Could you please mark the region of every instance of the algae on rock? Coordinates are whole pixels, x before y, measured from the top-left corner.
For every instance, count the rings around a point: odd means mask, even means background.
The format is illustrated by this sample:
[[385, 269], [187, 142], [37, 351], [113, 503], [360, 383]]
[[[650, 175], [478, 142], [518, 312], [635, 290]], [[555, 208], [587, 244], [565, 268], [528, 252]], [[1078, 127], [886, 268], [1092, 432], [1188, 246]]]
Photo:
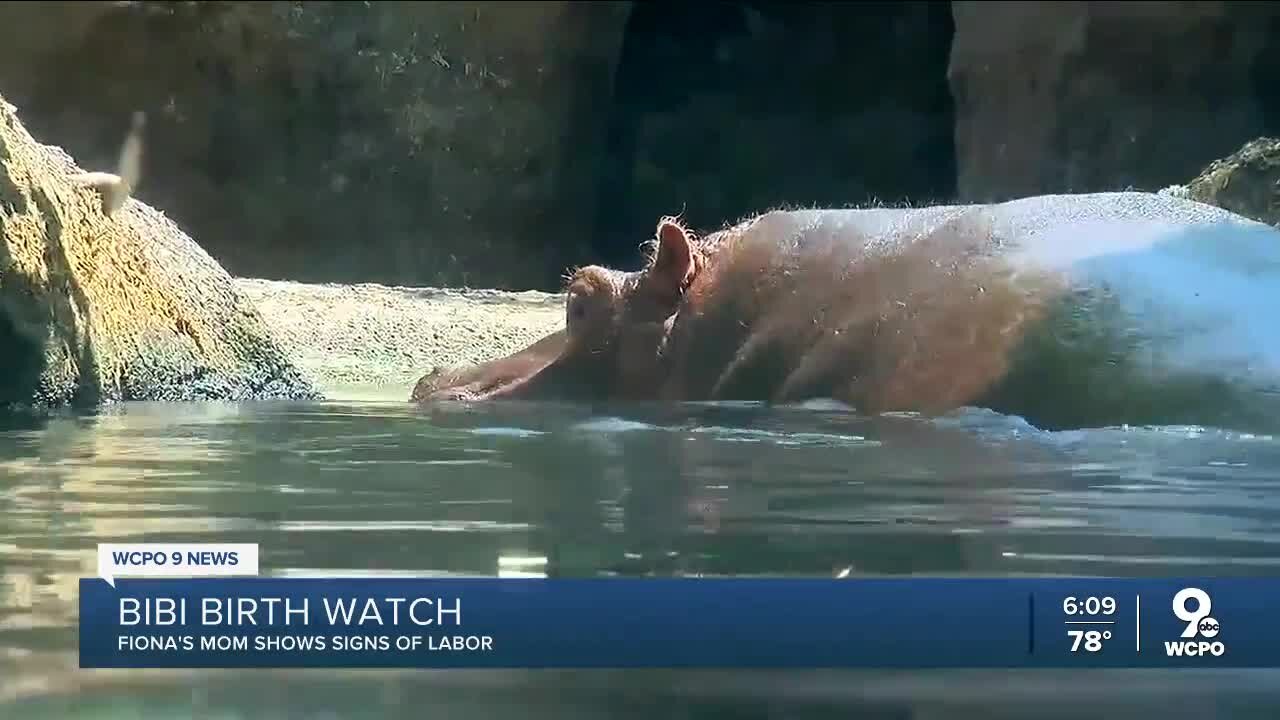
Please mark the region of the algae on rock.
[[1191, 199], [1223, 208], [1258, 221], [1280, 226], [1280, 138], [1261, 137], [1247, 143], [1230, 156], [1212, 162], [1193, 180], [1185, 186], [1185, 195]]
[[164, 214], [132, 198], [112, 217], [104, 216], [98, 191], [72, 181], [81, 170], [61, 148], [39, 144], [22, 125], [13, 106], [0, 97], [0, 406], [94, 405], [117, 400], [230, 400], [264, 398], [314, 398], [318, 395], [274, 341], [256, 308], [216, 261]]

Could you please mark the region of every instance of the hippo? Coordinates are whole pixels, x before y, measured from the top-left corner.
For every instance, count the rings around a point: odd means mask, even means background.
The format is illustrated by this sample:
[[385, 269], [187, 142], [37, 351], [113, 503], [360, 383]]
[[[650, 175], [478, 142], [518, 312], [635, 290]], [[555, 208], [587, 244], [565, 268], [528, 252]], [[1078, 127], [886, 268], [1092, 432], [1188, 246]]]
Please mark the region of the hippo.
[[1272, 428], [1280, 418], [1280, 325], [1269, 314], [1280, 306], [1280, 230], [1214, 207], [1164, 194], [1118, 192], [1027, 197], [1002, 203], [899, 208], [776, 210], [701, 236], [671, 216], [660, 220], [642, 268], [630, 272], [589, 265], [567, 275], [565, 327], [506, 357], [470, 367], [431, 373], [417, 382], [413, 401], [528, 399], [571, 401], [755, 401], [778, 404], [830, 398], [863, 414], [908, 413], [933, 416], [972, 406], [1018, 417], [1043, 430], [1131, 424]]

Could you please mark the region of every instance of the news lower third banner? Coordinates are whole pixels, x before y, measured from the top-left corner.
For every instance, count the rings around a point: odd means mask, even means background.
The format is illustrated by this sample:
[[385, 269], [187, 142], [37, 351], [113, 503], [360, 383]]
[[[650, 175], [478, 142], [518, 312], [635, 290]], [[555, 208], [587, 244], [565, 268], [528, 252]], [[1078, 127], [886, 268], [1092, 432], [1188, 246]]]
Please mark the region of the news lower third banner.
[[[84, 668], [1131, 668], [1280, 667], [1280, 578], [1078, 579], [845, 578], [841, 579], [749, 578], [450, 579], [233, 577], [257, 572], [257, 546], [207, 551], [167, 545], [164, 563], [125, 578], [119, 568], [80, 581], [80, 665]], [[177, 577], [215, 564], [214, 577]]]

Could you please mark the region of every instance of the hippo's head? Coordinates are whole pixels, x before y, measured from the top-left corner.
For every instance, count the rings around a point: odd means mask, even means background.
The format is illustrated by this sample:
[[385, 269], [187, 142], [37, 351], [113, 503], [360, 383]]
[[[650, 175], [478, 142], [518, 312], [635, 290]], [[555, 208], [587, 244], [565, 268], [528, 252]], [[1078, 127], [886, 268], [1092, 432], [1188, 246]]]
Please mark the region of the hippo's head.
[[597, 266], [585, 266], [567, 277], [565, 328], [549, 335], [530, 346], [505, 357], [470, 367], [436, 372], [422, 378], [413, 391], [413, 401], [452, 399], [475, 400], [507, 398], [572, 400], [617, 398], [640, 399], [656, 397], [663, 380], [663, 350], [681, 300], [701, 264], [695, 237], [674, 218], [663, 218], [658, 225], [652, 257], [643, 269], [631, 273]]

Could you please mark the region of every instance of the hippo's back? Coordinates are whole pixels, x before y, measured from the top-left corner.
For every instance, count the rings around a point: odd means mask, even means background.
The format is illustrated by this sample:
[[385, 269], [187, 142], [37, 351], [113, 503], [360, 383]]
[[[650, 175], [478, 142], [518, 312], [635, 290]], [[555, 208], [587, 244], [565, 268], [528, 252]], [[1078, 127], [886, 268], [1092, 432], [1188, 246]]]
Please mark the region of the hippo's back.
[[1280, 231], [1223, 209], [1171, 196], [1140, 192], [1115, 192], [1035, 196], [994, 204], [946, 205], [917, 208], [875, 208], [799, 210], [782, 213], [796, 230], [808, 228], [847, 232], [871, 243], [925, 235], [948, 223], [989, 232], [997, 242], [1010, 245], [1015, 252], [1032, 253], [1039, 263], [1074, 262], [1089, 256], [1150, 248], [1168, 238], [1193, 230], [1263, 241], [1262, 248], [1274, 247], [1280, 253]]
[[[1096, 375], [1095, 393], [1108, 384], [1132, 385], [1132, 394], [1143, 393], [1140, 380], [1170, 379], [1147, 387], [1153, 397], [1176, 390], [1174, 378], [1216, 378], [1217, 387], [1236, 386], [1269, 395], [1280, 391], [1280, 326], [1272, 315], [1280, 305], [1280, 230], [1224, 210], [1176, 197], [1137, 192], [1037, 196], [997, 204], [899, 209], [887, 208], [796, 211], [785, 221], [813, 231], [811, 237], [841, 235], [869, 245], [911, 242], [950, 222], [966, 232], [982, 232], [1010, 265], [1058, 274], [1086, 304], [1063, 317], [1092, 325], [1090, 336], [1119, 339], [1117, 347], [1095, 348], [1094, 356], [1111, 359]], [[1123, 379], [1111, 368], [1119, 357], [1132, 372]], [[1080, 361], [1064, 348], [1060, 364]]]

